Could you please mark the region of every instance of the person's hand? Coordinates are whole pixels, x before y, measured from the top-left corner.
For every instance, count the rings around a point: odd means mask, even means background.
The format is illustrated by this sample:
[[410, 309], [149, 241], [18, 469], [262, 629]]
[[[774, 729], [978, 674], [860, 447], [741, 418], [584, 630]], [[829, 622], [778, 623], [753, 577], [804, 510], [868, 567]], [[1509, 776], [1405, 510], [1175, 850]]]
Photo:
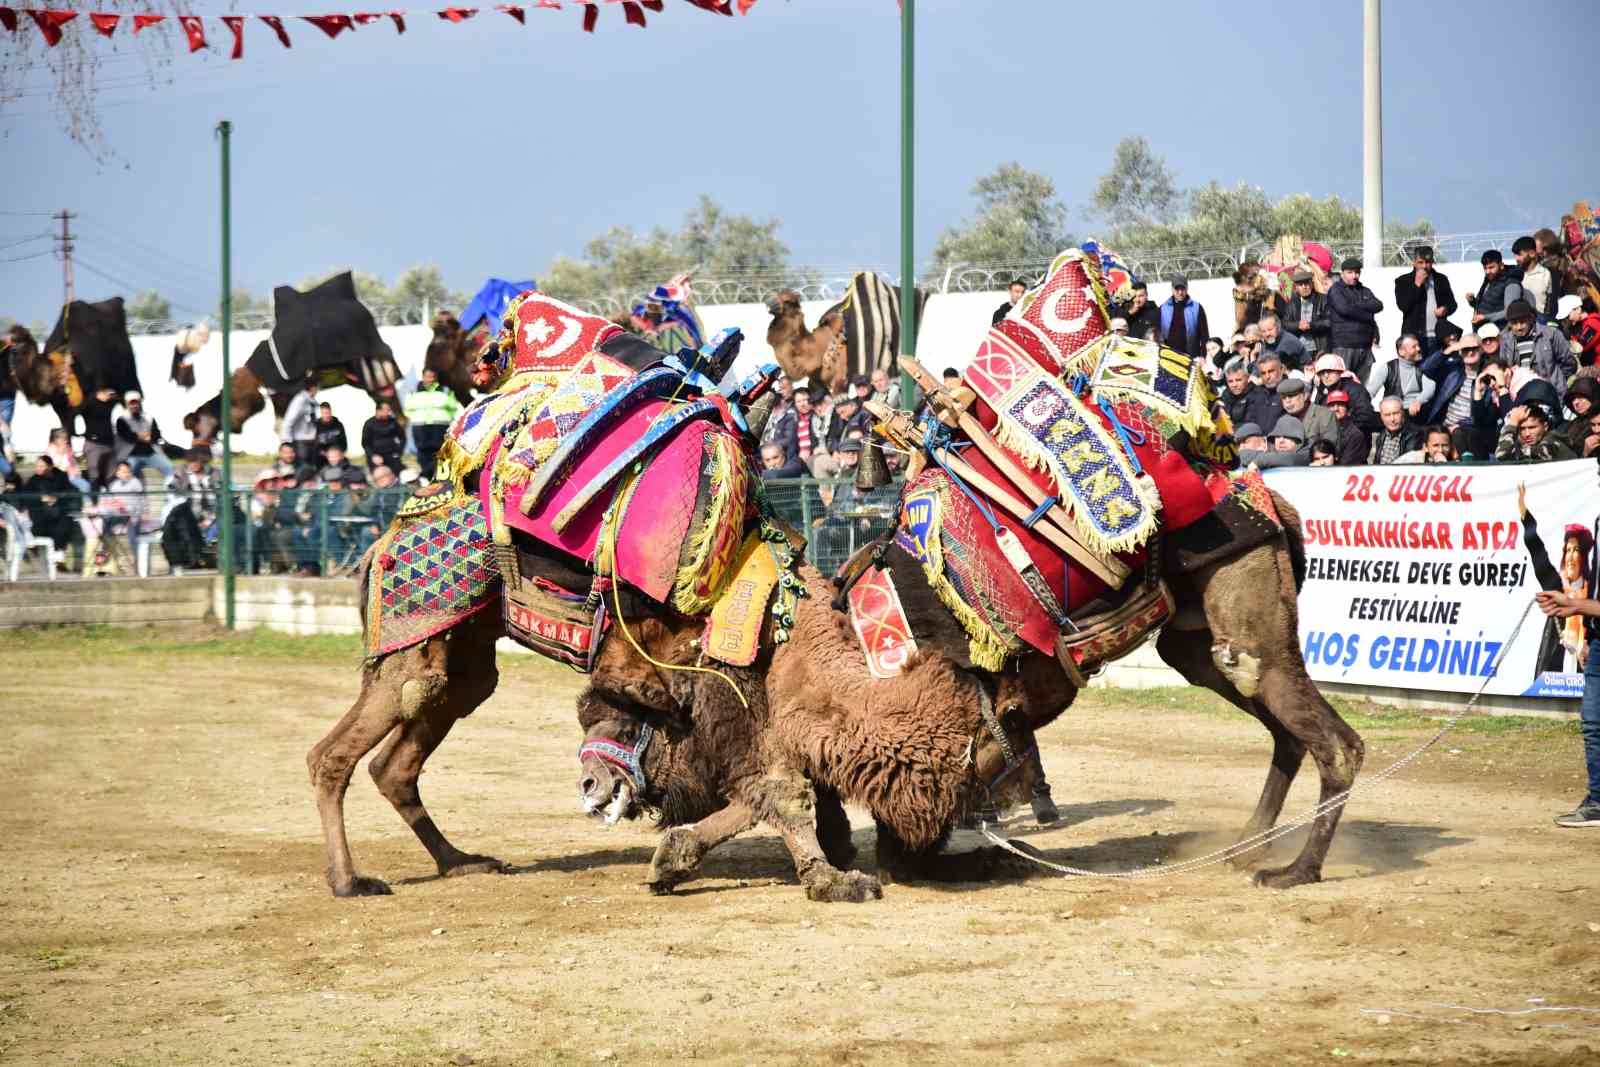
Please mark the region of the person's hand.
[[95, 395], [97, 399], [103, 402], [109, 402], [115, 398], [117, 394], [115, 390], [109, 388], [105, 388], [97, 391]]
[[1434, 312], [1436, 319], [1444, 319], [1446, 316], [1446, 309], [1442, 307], [1436, 307]]
[[1426, 284], [1427, 279], [1429, 272], [1427, 268], [1414, 268], [1414, 281], [1417, 286], [1420, 287]]
[[53, 506], [57, 503], [58, 497], [51, 495], [45, 495], [40, 498], [42, 503], [47, 506]]
[[1528, 411], [1527, 407], [1523, 405], [1517, 405], [1508, 412], [1505, 418], [1505, 424], [1513, 428], [1520, 425], [1527, 415]]
[[1419, 416], [1421, 408], [1421, 400], [1411, 402], [1407, 407], [1407, 411], [1411, 417], [1415, 418]]
[[1525, 483], [1519, 482], [1517, 486], [1517, 506], [1519, 518], [1526, 520], [1528, 513], [1525, 500]]
[[1484, 315], [1480, 313], [1472, 315], [1471, 322], [1475, 327], [1480, 325], [1487, 319]]
[[1559, 618], [1569, 618], [1579, 613], [1577, 602], [1571, 597], [1564, 593], [1557, 591], [1541, 591], [1536, 594], [1536, 600], [1541, 610], [1548, 616]]
[[1469, 306], [1476, 307], [1476, 293], [1468, 293], [1466, 296], [1466, 300]]
[[1309, 331], [1310, 321], [1308, 318], [1301, 318], [1299, 325], [1300, 332], [1305, 332]]

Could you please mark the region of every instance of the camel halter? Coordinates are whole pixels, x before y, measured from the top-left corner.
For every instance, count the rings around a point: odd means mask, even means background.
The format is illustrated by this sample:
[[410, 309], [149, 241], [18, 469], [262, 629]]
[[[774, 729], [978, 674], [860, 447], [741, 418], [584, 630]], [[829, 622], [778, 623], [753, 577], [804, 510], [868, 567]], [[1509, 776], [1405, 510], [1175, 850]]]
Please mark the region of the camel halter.
[[982, 731], [987, 730], [1000, 749], [1005, 761], [1005, 768], [991, 780], [981, 785], [986, 793], [991, 793], [1034, 756], [1038, 749], [1036, 739], [1019, 755], [1013, 747], [985, 689], [979, 685], [979, 723], [968, 746], [967, 762], [975, 767], [978, 742]]
[[643, 798], [648, 785], [647, 776], [643, 766], [643, 760], [656, 731], [647, 723], [641, 722], [639, 736], [631, 747], [611, 740], [599, 739], [586, 741], [580, 748], [579, 756], [580, 762], [586, 757], [592, 756], [619, 769], [630, 778], [636, 797]]

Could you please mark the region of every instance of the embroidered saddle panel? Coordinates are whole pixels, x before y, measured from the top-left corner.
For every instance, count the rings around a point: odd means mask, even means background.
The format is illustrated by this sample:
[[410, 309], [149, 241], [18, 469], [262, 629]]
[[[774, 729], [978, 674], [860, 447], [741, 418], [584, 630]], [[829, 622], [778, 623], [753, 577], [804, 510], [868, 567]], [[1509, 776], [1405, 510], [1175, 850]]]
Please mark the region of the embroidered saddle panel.
[[375, 545], [368, 582], [365, 620], [367, 655], [379, 655], [405, 648], [452, 627], [500, 600], [501, 584], [488, 524], [481, 503], [472, 497], [454, 496], [448, 502], [417, 514], [399, 516]]

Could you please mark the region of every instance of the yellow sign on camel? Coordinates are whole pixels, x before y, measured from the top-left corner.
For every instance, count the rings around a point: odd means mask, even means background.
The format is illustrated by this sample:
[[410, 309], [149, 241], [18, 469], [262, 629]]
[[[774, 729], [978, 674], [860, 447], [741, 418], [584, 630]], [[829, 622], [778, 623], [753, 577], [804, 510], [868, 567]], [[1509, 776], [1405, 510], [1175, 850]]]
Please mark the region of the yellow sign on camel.
[[733, 578], [724, 587], [709, 616], [703, 646], [707, 655], [729, 665], [747, 666], [754, 662], [759, 649], [759, 640], [768, 602], [778, 580], [779, 570], [770, 547], [756, 535], [745, 539], [737, 559]]

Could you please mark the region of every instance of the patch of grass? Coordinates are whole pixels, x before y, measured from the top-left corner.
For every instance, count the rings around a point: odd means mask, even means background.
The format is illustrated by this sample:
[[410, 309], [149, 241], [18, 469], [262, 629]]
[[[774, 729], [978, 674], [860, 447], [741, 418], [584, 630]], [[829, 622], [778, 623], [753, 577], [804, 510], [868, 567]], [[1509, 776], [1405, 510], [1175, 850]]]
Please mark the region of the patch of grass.
[[27, 958], [43, 964], [47, 970], [56, 971], [68, 969], [76, 966], [81, 962], [79, 958], [72, 955], [62, 948], [39, 948], [26, 953]]
[[170, 627], [123, 627], [94, 625], [31, 627], [0, 631], [0, 655], [46, 653], [53, 656], [92, 657], [99, 662], [118, 655], [159, 656], [240, 657], [324, 662], [360, 660], [364, 652], [360, 635], [327, 634], [296, 636], [263, 629], [243, 630], [231, 633], [220, 627], [195, 625]]
[[[1244, 714], [1217, 694], [1198, 688], [1157, 687], [1142, 689], [1089, 689], [1080, 693], [1072, 709], [1118, 710], [1140, 711], [1149, 713], [1176, 711], [1213, 717], [1235, 718]], [[1360, 731], [1377, 729], [1398, 730], [1418, 730], [1437, 729], [1448, 715], [1443, 711], [1431, 714], [1329, 695], [1328, 701], [1348, 724]], [[1496, 736], [1510, 734], [1553, 737], [1577, 736], [1577, 722], [1530, 716], [1502, 716], [1472, 715], [1458, 723], [1455, 731], [1466, 734]]]

